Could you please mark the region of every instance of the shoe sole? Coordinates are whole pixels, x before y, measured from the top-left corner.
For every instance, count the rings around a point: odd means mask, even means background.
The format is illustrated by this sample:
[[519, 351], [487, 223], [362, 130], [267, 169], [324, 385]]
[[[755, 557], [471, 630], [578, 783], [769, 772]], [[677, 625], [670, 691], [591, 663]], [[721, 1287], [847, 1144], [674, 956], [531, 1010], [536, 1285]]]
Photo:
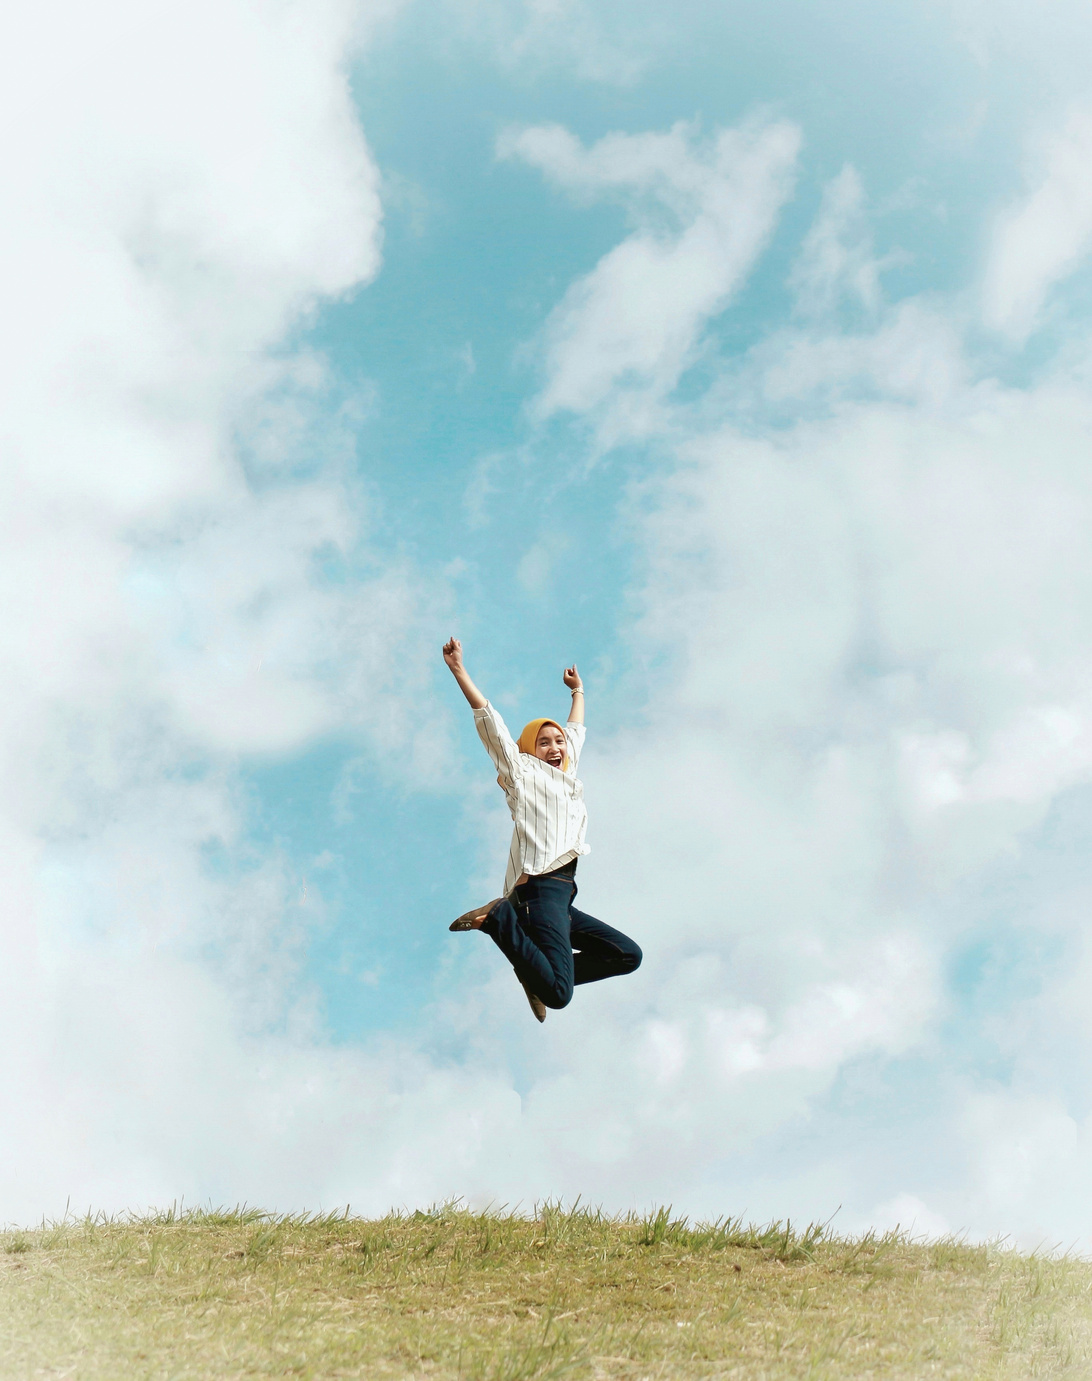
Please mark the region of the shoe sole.
[[499, 898], [482, 908], [475, 908], [462, 915], [449, 925], [449, 932], [460, 932], [480, 929], [482, 924], [493, 908], [501, 899]]
[[520, 980], [521, 985], [528, 1000], [531, 1010], [537, 1021], [544, 1023], [546, 1019], [546, 1014], [547, 1010], [544, 1003], [531, 992], [524, 983]]

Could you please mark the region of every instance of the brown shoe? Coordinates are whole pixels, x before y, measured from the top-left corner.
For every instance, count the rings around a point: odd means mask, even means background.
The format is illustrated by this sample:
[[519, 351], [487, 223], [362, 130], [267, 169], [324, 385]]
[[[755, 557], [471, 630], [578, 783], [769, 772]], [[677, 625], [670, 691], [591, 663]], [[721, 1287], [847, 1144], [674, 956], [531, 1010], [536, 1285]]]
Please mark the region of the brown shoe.
[[529, 988], [526, 983], [520, 980], [532, 1011], [537, 1020], [541, 1023], [545, 1022], [547, 1009], [544, 1004]]
[[480, 929], [489, 913], [503, 898], [498, 898], [481, 907], [475, 908], [460, 916], [449, 926], [449, 930], [454, 932]]

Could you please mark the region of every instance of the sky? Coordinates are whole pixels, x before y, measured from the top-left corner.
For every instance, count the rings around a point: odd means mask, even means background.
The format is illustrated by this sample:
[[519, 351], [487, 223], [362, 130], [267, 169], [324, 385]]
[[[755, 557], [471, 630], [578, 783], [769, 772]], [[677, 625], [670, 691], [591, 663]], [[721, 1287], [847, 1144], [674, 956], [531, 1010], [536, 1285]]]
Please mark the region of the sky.
[[[243, 1200], [275, 1210], [586, 1201], [605, 1207], [907, 1229], [1092, 1249], [1092, 543], [1092, 95], [1086, 71], [1092, 16], [1083, 4], [940, 1], [616, 4], [598, 0], [156, 0], [50, 1], [10, 18], [0, 54], [7, 171], [1, 254], [0, 830], [7, 883], [0, 906], [0, 1221]], [[638, 940], [646, 957], [637, 975], [588, 988], [538, 1027], [508, 966], [483, 936], [448, 934], [451, 917], [498, 894], [511, 830], [502, 797], [439, 647], [456, 633], [474, 678], [512, 724], [567, 709], [561, 669], [575, 660], [587, 685], [589, 842], [580, 905]]]

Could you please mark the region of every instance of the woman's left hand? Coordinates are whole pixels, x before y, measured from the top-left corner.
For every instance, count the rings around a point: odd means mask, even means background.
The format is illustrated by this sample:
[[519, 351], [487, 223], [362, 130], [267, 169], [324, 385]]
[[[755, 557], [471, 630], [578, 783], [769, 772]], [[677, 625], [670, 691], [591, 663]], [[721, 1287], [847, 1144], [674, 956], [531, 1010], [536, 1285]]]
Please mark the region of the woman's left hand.
[[575, 664], [570, 667], [565, 669], [563, 673], [563, 679], [566, 686], [572, 691], [582, 690], [582, 682]]

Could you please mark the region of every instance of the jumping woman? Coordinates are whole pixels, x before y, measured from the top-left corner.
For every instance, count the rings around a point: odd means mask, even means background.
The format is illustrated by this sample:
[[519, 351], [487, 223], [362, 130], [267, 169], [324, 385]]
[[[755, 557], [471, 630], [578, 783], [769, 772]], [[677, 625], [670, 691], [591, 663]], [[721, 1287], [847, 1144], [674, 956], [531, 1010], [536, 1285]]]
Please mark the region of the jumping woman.
[[461, 916], [449, 926], [452, 931], [481, 930], [489, 936], [512, 964], [537, 1019], [544, 1022], [547, 1008], [562, 1009], [571, 1001], [574, 986], [635, 971], [642, 959], [641, 949], [625, 935], [575, 908], [577, 859], [591, 851], [585, 841], [587, 814], [576, 768], [585, 737], [583, 687], [575, 664], [562, 674], [573, 698], [566, 726], [551, 719], [533, 719], [514, 742], [499, 713], [480, 692], [464, 668], [461, 643], [452, 637], [442, 650], [445, 660], [473, 711], [477, 731], [497, 771], [515, 824], [502, 897]]

